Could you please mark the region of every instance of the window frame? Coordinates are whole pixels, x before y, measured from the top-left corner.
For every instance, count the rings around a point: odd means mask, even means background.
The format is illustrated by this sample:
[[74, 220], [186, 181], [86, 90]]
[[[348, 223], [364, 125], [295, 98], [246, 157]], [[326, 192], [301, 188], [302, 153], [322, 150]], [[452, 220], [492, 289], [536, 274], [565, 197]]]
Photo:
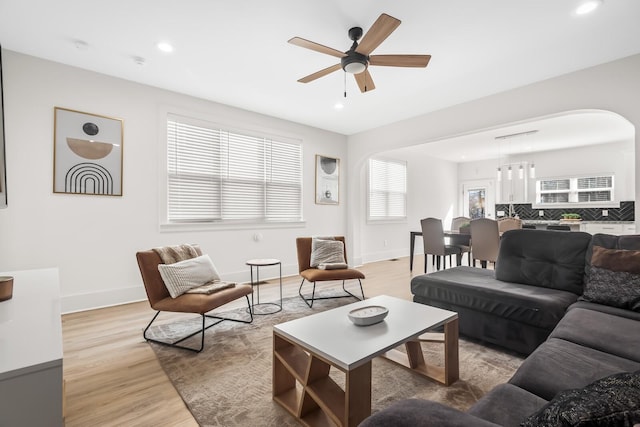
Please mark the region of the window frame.
[[[547, 177], [535, 179], [535, 201], [532, 205], [533, 208], [568, 208], [611, 207], [619, 207], [619, 201], [616, 200], [615, 185], [615, 173], [590, 173], [588, 174], [582, 174], [558, 177]], [[577, 186], [580, 179], [587, 179], [600, 178], [602, 177], [611, 179], [611, 187], [602, 187], [582, 189]], [[579, 201], [579, 194], [586, 192], [597, 192], [599, 191], [610, 191], [611, 200], [605, 201]], [[569, 180], [569, 188], [557, 190], [541, 190], [541, 183], [544, 181], [560, 181], [562, 180]], [[568, 202], [541, 202], [541, 198], [542, 194], [568, 194]]]
[[[258, 226], [262, 229], [275, 228], [299, 228], [305, 226], [304, 211], [305, 190], [304, 185], [304, 144], [300, 136], [258, 127], [251, 127], [243, 123], [236, 123], [226, 120], [222, 122], [211, 118], [210, 116], [169, 107], [164, 107], [159, 110], [159, 134], [163, 143], [159, 145], [159, 165], [160, 187], [159, 228], [161, 232], [254, 229]], [[207, 127], [247, 136], [274, 140], [278, 142], [293, 144], [300, 146], [300, 219], [277, 221], [247, 219], [236, 219], [200, 222], [174, 222], [169, 220], [169, 182], [168, 153], [169, 147], [168, 124], [172, 118], [197, 126]]]

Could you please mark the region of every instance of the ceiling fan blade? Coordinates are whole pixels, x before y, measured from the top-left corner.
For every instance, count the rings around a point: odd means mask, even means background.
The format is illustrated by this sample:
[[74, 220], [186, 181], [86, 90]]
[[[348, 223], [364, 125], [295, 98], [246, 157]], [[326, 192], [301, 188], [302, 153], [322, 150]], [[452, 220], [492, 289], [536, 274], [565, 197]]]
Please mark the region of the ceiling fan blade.
[[356, 81], [362, 93], [371, 91], [375, 89], [375, 85], [370, 74], [368, 70], [366, 70], [359, 74], [354, 75]]
[[331, 73], [335, 71], [337, 71], [341, 69], [341, 64], [337, 64], [332, 66], [331, 66], [304, 77], [298, 80], [298, 82], [305, 83], [307, 83], [315, 80]]
[[371, 55], [369, 62], [370, 65], [381, 66], [408, 67], [426, 67], [431, 59], [431, 55]]
[[305, 48], [340, 58], [346, 56], [346, 53], [337, 50], [314, 42], [298, 37], [294, 37], [287, 41], [288, 43]]
[[364, 55], [369, 55], [375, 49], [400, 25], [401, 21], [395, 18], [383, 13], [374, 23], [364, 36], [355, 51]]

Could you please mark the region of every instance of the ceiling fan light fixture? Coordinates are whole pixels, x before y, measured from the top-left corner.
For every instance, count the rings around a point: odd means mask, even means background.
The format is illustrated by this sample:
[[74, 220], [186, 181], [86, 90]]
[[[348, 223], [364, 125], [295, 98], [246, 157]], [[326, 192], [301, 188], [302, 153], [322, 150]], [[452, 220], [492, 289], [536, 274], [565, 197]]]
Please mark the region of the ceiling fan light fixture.
[[366, 56], [354, 51], [349, 53], [348, 55], [341, 58], [341, 65], [344, 71], [351, 74], [359, 74], [363, 72], [367, 69], [368, 63]]

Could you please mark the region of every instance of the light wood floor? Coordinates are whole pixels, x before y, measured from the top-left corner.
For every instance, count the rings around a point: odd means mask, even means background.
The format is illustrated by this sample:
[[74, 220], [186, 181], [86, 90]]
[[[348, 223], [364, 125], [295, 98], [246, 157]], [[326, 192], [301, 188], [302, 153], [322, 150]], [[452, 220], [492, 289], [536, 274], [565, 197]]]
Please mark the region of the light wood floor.
[[[145, 301], [108, 308], [64, 315], [62, 319], [64, 360], [64, 376], [66, 389], [65, 420], [67, 426], [197, 426], [196, 422], [164, 373], [153, 352], [142, 336], [142, 331], [155, 313]], [[367, 297], [384, 294], [411, 300], [409, 284], [412, 275], [409, 270], [408, 257], [393, 261], [385, 261], [367, 264], [360, 268], [368, 278], [362, 282]], [[283, 278], [283, 297], [296, 296], [301, 279], [297, 276]], [[270, 281], [260, 287], [261, 302], [277, 299], [278, 289], [276, 281]], [[423, 271], [423, 256], [418, 256], [414, 262], [413, 276]], [[245, 304], [243, 299], [236, 303], [231, 303], [226, 307], [233, 308]], [[170, 314], [164, 317], [171, 320]]]

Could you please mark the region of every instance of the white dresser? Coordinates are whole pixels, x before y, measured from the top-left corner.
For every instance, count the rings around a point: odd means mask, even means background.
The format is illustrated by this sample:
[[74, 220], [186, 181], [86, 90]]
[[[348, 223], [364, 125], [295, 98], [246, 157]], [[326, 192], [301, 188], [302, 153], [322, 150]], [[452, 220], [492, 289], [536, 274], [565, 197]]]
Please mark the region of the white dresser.
[[62, 404], [63, 400], [63, 356], [58, 269], [47, 269], [7, 272], [0, 272], [0, 276], [14, 276], [13, 298], [0, 303], [0, 426], [63, 426]]

